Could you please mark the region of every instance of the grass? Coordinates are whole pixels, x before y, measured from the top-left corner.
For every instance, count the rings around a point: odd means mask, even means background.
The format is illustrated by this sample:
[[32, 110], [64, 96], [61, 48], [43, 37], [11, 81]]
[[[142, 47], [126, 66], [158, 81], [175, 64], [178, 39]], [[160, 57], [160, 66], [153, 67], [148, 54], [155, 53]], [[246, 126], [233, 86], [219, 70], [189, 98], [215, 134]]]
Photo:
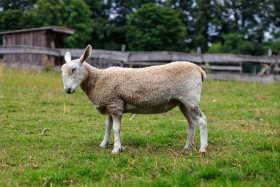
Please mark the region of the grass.
[[[98, 148], [104, 136], [106, 116], [100, 115], [92, 106], [85, 95], [81, 90], [71, 96], [64, 92], [60, 73], [44, 72], [39, 73], [5, 68], [0, 67], [0, 186], [60, 186], [67, 185], [90, 186], [212, 186], [279, 186], [280, 182], [280, 107], [279, 84], [266, 84], [217, 81], [207, 80], [203, 86], [200, 107], [208, 119], [209, 145], [209, 151], [204, 155], [199, 154], [195, 149], [188, 152], [183, 150], [187, 135], [187, 123], [177, 107], [166, 114], [150, 115], [137, 115], [130, 121], [132, 114], [127, 114], [123, 116], [121, 133], [122, 143], [127, 149], [116, 156], [111, 154], [112, 144], [105, 150]], [[199, 131], [197, 127], [195, 143], [199, 150]]]

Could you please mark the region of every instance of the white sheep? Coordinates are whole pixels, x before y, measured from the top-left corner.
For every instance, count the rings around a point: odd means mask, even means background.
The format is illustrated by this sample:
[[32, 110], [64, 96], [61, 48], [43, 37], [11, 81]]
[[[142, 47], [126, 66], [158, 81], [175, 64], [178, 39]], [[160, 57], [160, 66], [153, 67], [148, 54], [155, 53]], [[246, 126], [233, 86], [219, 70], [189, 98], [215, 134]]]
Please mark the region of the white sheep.
[[113, 125], [114, 139], [114, 147], [112, 153], [116, 154], [122, 149], [120, 136], [121, 118], [123, 113], [146, 114], [152, 114], [166, 112], [178, 106], [187, 120], [189, 125], [187, 142], [184, 149], [189, 150], [193, 146], [196, 126], [198, 122], [200, 129], [201, 143], [200, 152], [205, 152], [208, 146], [207, 121], [206, 117], [201, 111], [199, 107], [201, 89], [203, 80], [207, 77], [205, 73], [199, 66], [189, 62], [173, 62], [169, 64], [137, 69], [113, 67], [103, 70], [95, 68], [85, 62], [91, 55], [92, 49], [89, 44], [80, 59], [72, 60], [69, 51], [65, 55], [65, 59], [66, 63], [61, 68], [64, 87], [65, 91], [69, 94], [74, 93], [79, 85], [86, 94], [97, 110], [102, 114], [107, 115], [105, 135], [100, 147], [105, 148], [109, 144], [110, 134]]

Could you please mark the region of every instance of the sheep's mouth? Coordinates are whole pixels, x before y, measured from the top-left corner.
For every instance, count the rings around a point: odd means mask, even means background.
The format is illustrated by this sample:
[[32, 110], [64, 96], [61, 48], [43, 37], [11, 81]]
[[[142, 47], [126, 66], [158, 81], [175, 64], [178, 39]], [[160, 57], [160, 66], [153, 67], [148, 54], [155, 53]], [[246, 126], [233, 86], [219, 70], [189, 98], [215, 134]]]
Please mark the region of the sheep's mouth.
[[68, 88], [64, 90], [67, 92], [65, 93], [71, 94], [75, 92], [77, 90], [74, 89]]

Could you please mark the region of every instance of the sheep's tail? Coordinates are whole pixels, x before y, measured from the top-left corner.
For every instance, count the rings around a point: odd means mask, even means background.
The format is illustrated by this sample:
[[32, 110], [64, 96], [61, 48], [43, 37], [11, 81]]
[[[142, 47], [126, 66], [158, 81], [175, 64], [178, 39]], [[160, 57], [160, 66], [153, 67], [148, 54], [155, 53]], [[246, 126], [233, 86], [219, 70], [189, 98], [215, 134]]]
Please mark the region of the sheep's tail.
[[202, 82], [207, 79], [205, 78], [207, 77], [205, 72], [201, 67], [197, 66], [198, 67], [197, 70], [201, 73], [202, 81]]

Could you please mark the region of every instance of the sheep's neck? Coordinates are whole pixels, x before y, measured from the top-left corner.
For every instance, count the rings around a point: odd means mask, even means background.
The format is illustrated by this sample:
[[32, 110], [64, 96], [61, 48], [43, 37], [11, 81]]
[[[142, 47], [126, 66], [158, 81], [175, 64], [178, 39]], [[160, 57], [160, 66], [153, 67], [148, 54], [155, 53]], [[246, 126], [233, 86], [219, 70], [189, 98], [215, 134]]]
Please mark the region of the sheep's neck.
[[86, 94], [90, 100], [93, 98], [89, 98], [94, 95], [90, 93], [93, 91], [97, 81], [98, 81], [99, 77], [101, 73], [101, 70], [99, 70], [86, 63], [84, 65], [84, 76], [85, 76], [83, 81], [80, 86], [81, 86], [81, 88]]

